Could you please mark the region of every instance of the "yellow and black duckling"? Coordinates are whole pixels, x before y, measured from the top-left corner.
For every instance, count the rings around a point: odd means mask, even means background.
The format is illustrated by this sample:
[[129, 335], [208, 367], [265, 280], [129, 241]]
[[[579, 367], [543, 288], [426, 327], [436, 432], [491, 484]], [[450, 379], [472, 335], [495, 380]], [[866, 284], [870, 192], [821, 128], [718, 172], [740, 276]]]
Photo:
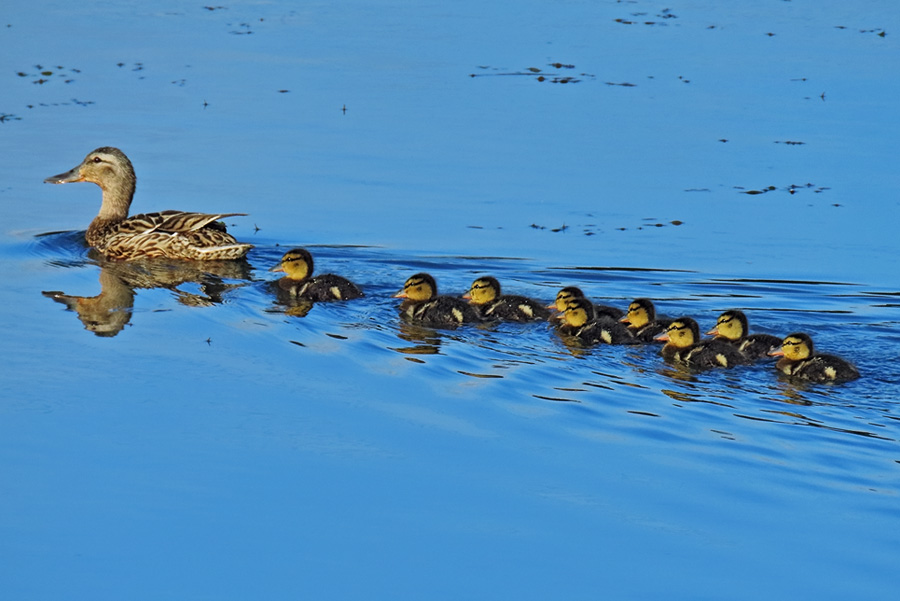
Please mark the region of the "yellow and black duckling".
[[816, 354], [811, 337], [804, 333], [795, 333], [784, 338], [779, 347], [770, 351], [768, 355], [781, 357], [776, 364], [776, 370], [791, 377], [821, 383], [838, 383], [845, 382], [859, 378], [860, 374], [856, 367], [847, 361], [837, 356], [826, 354]]
[[729, 310], [722, 313], [717, 319], [716, 326], [706, 333], [733, 345], [751, 361], [767, 358], [769, 351], [780, 346], [783, 341], [775, 335], [761, 333], [750, 334], [746, 315], [741, 310]]
[[88, 227], [85, 236], [87, 243], [108, 258], [124, 260], [161, 257], [195, 260], [230, 260], [243, 258], [253, 245], [236, 242], [219, 220], [226, 217], [244, 215], [240, 213], [205, 214], [176, 211], [166, 211], [128, 216], [136, 185], [136, 178], [132, 164], [121, 150], [111, 147], [101, 147], [88, 154], [80, 165], [67, 172], [44, 179], [45, 183], [61, 184], [75, 182], [93, 182], [102, 188], [102, 203], [99, 213]]
[[672, 320], [658, 317], [654, 304], [649, 298], [638, 298], [630, 303], [627, 313], [621, 318], [621, 322], [627, 325], [629, 329], [633, 334], [636, 340], [646, 343], [655, 342], [660, 334], [666, 331]]
[[[554, 309], [558, 311], [562, 314], [566, 309], [566, 303], [570, 300], [578, 298], [586, 298], [583, 292], [580, 288], [573, 286], [569, 286], [561, 289], [557, 294], [555, 301], [546, 307], [549, 309]], [[619, 308], [605, 305], [593, 304], [595, 318], [609, 317], [615, 319], [621, 318], [625, 313]]]
[[682, 317], [672, 321], [664, 333], [657, 337], [657, 340], [667, 342], [660, 352], [667, 362], [683, 365], [696, 370], [721, 367], [727, 368], [749, 363], [746, 357], [732, 345], [723, 341], [714, 339], [705, 341], [700, 339], [700, 330], [696, 321], [689, 317]]
[[405, 299], [400, 307], [401, 317], [410, 322], [433, 327], [456, 326], [466, 323], [476, 323], [482, 321], [477, 311], [463, 299], [455, 297], [438, 295], [436, 282], [432, 276], [426, 273], [418, 273], [407, 279], [402, 290], [393, 296], [397, 298]]
[[493, 319], [522, 322], [548, 319], [551, 313], [542, 303], [524, 296], [514, 295], [502, 295], [499, 281], [495, 277], [486, 276], [475, 280], [467, 293], [463, 295], [463, 299], [468, 299], [470, 304], [477, 310], [482, 319], [488, 320]]
[[561, 316], [562, 322], [558, 329], [561, 334], [575, 338], [585, 344], [627, 344], [635, 342], [633, 335], [626, 327], [615, 319], [607, 316], [596, 317], [593, 305], [587, 298], [571, 298], [567, 303], [565, 310]]
[[284, 254], [279, 264], [271, 268], [271, 272], [284, 272], [286, 276], [277, 281], [280, 296], [284, 296], [293, 299], [304, 299], [315, 302], [350, 300], [364, 296], [363, 292], [352, 282], [344, 277], [333, 274], [318, 275], [313, 277], [314, 263], [312, 255], [305, 248], [296, 248]]

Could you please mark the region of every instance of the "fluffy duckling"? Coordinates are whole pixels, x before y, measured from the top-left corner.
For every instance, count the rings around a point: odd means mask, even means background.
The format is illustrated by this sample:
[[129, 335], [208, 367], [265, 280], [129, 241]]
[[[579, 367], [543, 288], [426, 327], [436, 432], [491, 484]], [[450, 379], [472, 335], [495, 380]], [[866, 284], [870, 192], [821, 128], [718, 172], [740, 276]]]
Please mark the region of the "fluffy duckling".
[[770, 351], [768, 355], [781, 357], [776, 364], [776, 369], [790, 377], [821, 383], [838, 383], [858, 379], [860, 375], [856, 367], [847, 361], [837, 356], [826, 354], [816, 354], [811, 337], [804, 333], [795, 333], [784, 338], [779, 347]]
[[524, 296], [512, 295], [502, 295], [499, 281], [495, 277], [486, 276], [475, 280], [472, 284], [470, 290], [461, 298], [468, 299], [470, 304], [477, 310], [483, 319], [496, 319], [522, 322], [538, 320], [548, 320], [550, 312], [542, 303]]
[[402, 290], [393, 296], [397, 298], [405, 299], [400, 307], [401, 317], [410, 322], [433, 327], [456, 326], [466, 323], [473, 323], [481, 321], [480, 317], [475, 309], [463, 299], [449, 296], [438, 296], [437, 291], [437, 286], [433, 277], [426, 273], [418, 273], [407, 279]]
[[314, 263], [312, 255], [305, 248], [296, 248], [284, 254], [279, 264], [271, 268], [271, 272], [284, 272], [286, 276], [277, 281], [279, 292], [292, 299], [304, 299], [315, 302], [350, 300], [364, 296], [363, 292], [354, 284], [346, 278], [333, 274], [318, 275], [313, 277]]
[[244, 215], [240, 213], [210, 214], [170, 211], [142, 214], [128, 217], [136, 186], [136, 178], [132, 164], [121, 150], [111, 147], [101, 147], [88, 154], [81, 164], [67, 172], [46, 178], [45, 183], [61, 184], [75, 182], [93, 182], [102, 188], [102, 203], [99, 213], [90, 224], [85, 234], [86, 242], [108, 258], [125, 260], [160, 257], [195, 260], [222, 260], [241, 259], [253, 246], [249, 244], [239, 243], [226, 231], [226, 226], [218, 220], [226, 217]]
[[[566, 310], [566, 303], [570, 300], [577, 298], [586, 298], [583, 292], [580, 288], [573, 286], [569, 286], [561, 289], [557, 294], [555, 301], [546, 307], [549, 309], [555, 309], [561, 313]], [[596, 318], [609, 317], [615, 319], [621, 318], [624, 314], [622, 310], [616, 307], [604, 305], [594, 304], [594, 313]]]
[[626, 344], [635, 342], [633, 336], [625, 326], [614, 319], [607, 316], [597, 318], [595, 313], [593, 304], [587, 299], [583, 298], [572, 298], [567, 302], [565, 310], [561, 316], [562, 324], [559, 328], [560, 333], [573, 337], [586, 344]]
[[769, 351], [781, 345], [782, 340], [774, 335], [761, 333], [749, 334], [748, 320], [745, 314], [739, 310], [730, 310], [722, 313], [717, 319], [716, 326], [706, 333], [733, 345], [751, 361], [767, 358]]
[[689, 317], [682, 317], [672, 321], [664, 333], [657, 337], [658, 341], [667, 342], [661, 351], [664, 360], [671, 363], [680, 364], [693, 369], [703, 369], [719, 367], [729, 367], [748, 363], [747, 358], [731, 344], [716, 339], [700, 341], [700, 330], [696, 321]]
[[636, 340], [646, 343], [656, 342], [658, 336], [666, 331], [672, 320], [657, 317], [655, 307], [652, 301], [646, 298], [638, 298], [630, 303], [627, 313], [621, 318], [621, 322], [627, 325], [629, 329], [633, 334]]

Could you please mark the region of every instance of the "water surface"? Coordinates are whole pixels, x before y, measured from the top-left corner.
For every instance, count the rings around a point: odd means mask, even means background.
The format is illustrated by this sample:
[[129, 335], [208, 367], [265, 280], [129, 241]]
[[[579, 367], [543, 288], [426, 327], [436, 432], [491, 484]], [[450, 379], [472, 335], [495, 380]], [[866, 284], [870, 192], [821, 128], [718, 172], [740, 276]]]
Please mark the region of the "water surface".
[[[26, 599], [88, 598], [597, 598], [893, 598], [898, 584], [898, 313], [894, 226], [898, 184], [894, 158], [898, 16], [891, 3], [781, 2], [741, 8], [704, 2], [662, 7], [641, 2], [333, 4], [237, 3], [222, 7], [42, 2], [5, 15], [3, 64], [0, 270], [5, 331], [2, 352], [0, 575], [9, 596]], [[864, 378], [842, 386], [801, 385], [778, 378], [768, 364], [693, 375], [670, 369], [650, 347], [569, 348], [543, 324], [506, 324], [441, 332], [400, 323], [392, 296], [412, 272], [431, 271], [445, 293], [462, 293], [479, 274], [494, 274], [508, 291], [550, 300], [561, 285], [578, 284], [596, 301], [623, 306], [646, 295], [667, 315], [689, 314], [708, 330], [723, 309], [743, 308], [757, 332], [810, 331], [821, 348], [854, 360]], [[258, 245], [239, 266], [109, 265], [86, 250], [80, 236], [100, 202], [97, 187], [41, 185], [100, 145], [118, 145], [133, 159], [139, 179], [134, 211], [176, 209], [251, 213], [228, 221], [233, 234]], [[300, 318], [274, 303], [268, 270], [287, 248], [302, 244], [314, 252], [318, 267], [358, 281], [368, 296], [352, 303], [319, 305]]]

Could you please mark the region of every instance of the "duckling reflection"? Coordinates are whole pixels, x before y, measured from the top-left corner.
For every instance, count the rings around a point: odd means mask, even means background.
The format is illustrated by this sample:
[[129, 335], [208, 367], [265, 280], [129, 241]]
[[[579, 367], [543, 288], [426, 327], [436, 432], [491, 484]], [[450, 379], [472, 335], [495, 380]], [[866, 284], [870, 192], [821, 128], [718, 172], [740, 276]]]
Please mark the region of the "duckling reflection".
[[442, 342], [442, 334], [434, 329], [403, 321], [399, 321], [399, 331], [397, 335], [401, 340], [412, 343], [412, 346], [396, 347], [391, 349], [406, 355], [439, 355]]
[[[63, 304], [70, 310], [75, 311], [87, 330], [104, 337], [114, 337], [129, 323], [132, 315], [135, 295], [137, 289], [164, 288], [170, 290], [181, 305], [203, 307], [222, 303], [227, 292], [245, 285], [250, 278], [250, 265], [245, 261], [193, 261], [156, 259], [152, 260], [124, 262], [101, 259], [97, 263], [100, 268], [100, 294], [93, 296], [70, 295], [60, 291], [43, 291], [43, 295]], [[185, 284], [197, 284], [200, 292], [190, 292], [179, 287]], [[226, 280], [245, 280], [244, 282], [232, 283]]]

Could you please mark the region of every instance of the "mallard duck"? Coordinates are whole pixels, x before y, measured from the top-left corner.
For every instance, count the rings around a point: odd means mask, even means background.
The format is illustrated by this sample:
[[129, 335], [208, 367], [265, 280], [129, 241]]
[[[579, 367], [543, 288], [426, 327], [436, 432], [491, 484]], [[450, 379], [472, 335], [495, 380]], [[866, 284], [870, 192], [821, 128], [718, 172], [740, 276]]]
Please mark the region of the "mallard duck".
[[779, 347], [770, 351], [768, 355], [781, 357], [776, 364], [776, 369], [787, 376], [819, 383], [838, 383], [858, 379], [860, 375], [856, 367], [847, 361], [837, 356], [826, 354], [815, 354], [812, 338], [804, 333], [794, 333], [784, 338]]
[[401, 304], [400, 311], [401, 317], [410, 322], [428, 326], [440, 327], [445, 326], [456, 326], [466, 323], [473, 323], [482, 321], [474, 308], [463, 299], [449, 296], [438, 296], [437, 291], [437, 286], [433, 277], [426, 273], [418, 273], [407, 279], [402, 290], [393, 297], [406, 299]]
[[586, 298], [572, 298], [567, 301], [565, 310], [562, 315], [562, 324], [558, 329], [561, 334], [573, 337], [585, 344], [626, 344], [634, 342], [633, 334], [622, 324], [609, 316], [596, 317], [593, 304]]
[[701, 341], [698, 323], [690, 317], [682, 317], [672, 321], [664, 333], [657, 337], [658, 341], [667, 342], [660, 353], [666, 361], [671, 363], [680, 364], [693, 369], [702, 369], [718, 367], [730, 367], [748, 363], [746, 357], [730, 344], [717, 339]]
[[729, 310], [722, 313], [718, 318], [715, 326], [706, 334], [714, 336], [718, 339], [732, 344], [751, 361], [767, 358], [769, 351], [781, 345], [782, 340], [776, 336], [762, 333], [748, 334], [749, 330], [747, 317], [741, 310]]
[[304, 299], [315, 302], [350, 300], [364, 296], [363, 292], [354, 284], [346, 278], [333, 274], [318, 275], [313, 277], [314, 263], [312, 255], [305, 248], [296, 248], [284, 254], [279, 264], [271, 268], [271, 272], [284, 272], [286, 276], [277, 281], [279, 292], [291, 299]]
[[638, 341], [648, 343], [657, 341], [657, 337], [667, 329], [672, 320], [658, 317], [653, 302], [646, 298], [638, 298], [630, 303], [626, 315], [621, 318], [621, 322], [627, 325], [629, 329]]
[[548, 319], [550, 315], [549, 311], [542, 303], [524, 296], [501, 294], [501, 287], [499, 282], [495, 277], [486, 276], [475, 280], [467, 293], [463, 295], [463, 299], [468, 299], [470, 304], [478, 311], [482, 319], [496, 319], [521, 322]]
[[[573, 286], [569, 286], [561, 289], [557, 294], [555, 301], [547, 306], [548, 309], [555, 309], [561, 313], [565, 311], [567, 302], [572, 299], [579, 298], [586, 298], [583, 292], [580, 288]], [[625, 314], [620, 308], [604, 305], [594, 304], [594, 314], [596, 318], [608, 317], [618, 319]]]
[[111, 147], [101, 147], [88, 154], [80, 165], [66, 172], [44, 179], [45, 183], [61, 184], [75, 182], [92, 182], [101, 187], [103, 194], [100, 212], [89, 225], [85, 236], [87, 243], [108, 258], [124, 260], [161, 257], [195, 260], [222, 260], [241, 259], [253, 246], [249, 244], [239, 243], [227, 233], [225, 225], [218, 220], [226, 217], [246, 215], [242, 213], [209, 214], [169, 211], [128, 216], [136, 185], [136, 178], [132, 164], [121, 150]]

